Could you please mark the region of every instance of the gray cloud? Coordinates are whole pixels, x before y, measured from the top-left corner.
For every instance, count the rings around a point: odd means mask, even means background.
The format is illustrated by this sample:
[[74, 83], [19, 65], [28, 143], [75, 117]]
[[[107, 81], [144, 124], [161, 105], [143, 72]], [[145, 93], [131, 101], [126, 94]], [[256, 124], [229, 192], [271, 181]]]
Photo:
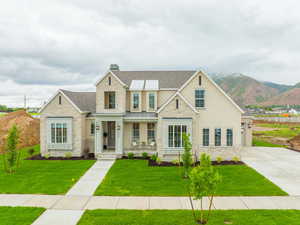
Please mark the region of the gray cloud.
[[[83, 1], [79, 0], [51, 1], [38, 0], [24, 1], [11, 0], [3, 3], [0, 9], [0, 82], [5, 82], [5, 89], [0, 92], [0, 103], [7, 102], [14, 104], [20, 104], [22, 94], [34, 95], [38, 93], [41, 98], [48, 98], [57, 89], [62, 87], [77, 90], [94, 90], [92, 86], [95, 80], [107, 70], [109, 63], [119, 63], [122, 69], [193, 69], [201, 67], [213, 72], [224, 73], [241, 72], [259, 79], [292, 84], [298, 82], [300, 47], [299, 8], [300, 4], [293, 0], [280, 1], [258, 0], [246, 1], [230, 0], [225, 3], [219, 0], [201, 1], [192, 0], [182, 1], [178, 0], [152, 1], [125, 0], [101, 1], [91, 0]], [[15, 93], [15, 87], [20, 91]]]

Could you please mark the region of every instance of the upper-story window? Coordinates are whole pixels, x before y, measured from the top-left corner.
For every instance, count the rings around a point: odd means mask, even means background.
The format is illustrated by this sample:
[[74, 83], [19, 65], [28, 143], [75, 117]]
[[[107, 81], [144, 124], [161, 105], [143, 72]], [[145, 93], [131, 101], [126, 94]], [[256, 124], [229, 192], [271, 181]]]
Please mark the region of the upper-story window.
[[176, 99], [176, 109], [180, 108], [179, 107], [179, 101], [180, 100]]
[[198, 81], [200, 87], [202, 84], [202, 77], [200, 75], [198, 79], [200, 79]]
[[63, 104], [62, 103], [62, 99], [60, 95], [59, 97], [59, 105]]
[[198, 107], [205, 107], [205, 90], [200, 89], [196, 89], [198, 90], [195, 90], [195, 106]]
[[148, 94], [148, 110], [150, 111], [154, 111], [156, 108], [156, 93], [152, 92]]
[[104, 96], [105, 98], [105, 109], [115, 109], [116, 105], [115, 100], [115, 92], [105, 92]]
[[108, 84], [110, 87], [111, 83], [111, 77], [108, 77]]
[[139, 93], [133, 93], [133, 109], [138, 109], [140, 104], [139, 100], [141, 99], [139, 99], [140, 97]]

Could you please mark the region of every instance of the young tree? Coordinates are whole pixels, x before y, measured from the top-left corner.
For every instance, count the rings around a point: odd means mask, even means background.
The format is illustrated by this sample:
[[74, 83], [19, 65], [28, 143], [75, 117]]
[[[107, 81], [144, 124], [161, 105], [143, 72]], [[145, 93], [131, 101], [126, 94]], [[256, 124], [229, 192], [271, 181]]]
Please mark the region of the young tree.
[[14, 125], [9, 131], [8, 137], [6, 143], [6, 149], [4, 154], [3, 155], [4, 164], [4, 168], [7, 173], [11, 173], [15, 172], [15, 171], [18, 166], [19, 159], [20, 155], [19, 150], [18, 152], [17, 147], [19, 140], [19, 133], [18, 129], [16, 125]]
[[191, 169], [192, 161], [192, 155], [191, 151], [192, 147], [192, 144], [190, 140], [190, 135], [188, 135], [185, 133], [183, 133], [184, 151], [183, 155], [182, 156], [183, 167], [184, 171], [183, 172], [183, 176], [184, 178], [188, 178], [189, 177], [189, 173]]
[[[190, 190], [191, 196], [193, 196], [195, 200], [200, 200], [200, 218], [198, 219], [196, 218], [193, 204], [191, 198], [190, 200], [196, 222], [198, 222], [202, 224], [206, 224], [208, 222], [214, 197], [217, 187], [221, 180], [221, 178], [218, 172], [212, 165], [211, 161], [209, 156], [205, 154], [202, 154], [200, 160], [200, 165], [196, 167], [191, 171], [190, 176], [191, 182], [190, 186]], [[209, 200], [209, 208], [207, 216], [205, 217], [203, 207], [203, 196], [207, 196]]]

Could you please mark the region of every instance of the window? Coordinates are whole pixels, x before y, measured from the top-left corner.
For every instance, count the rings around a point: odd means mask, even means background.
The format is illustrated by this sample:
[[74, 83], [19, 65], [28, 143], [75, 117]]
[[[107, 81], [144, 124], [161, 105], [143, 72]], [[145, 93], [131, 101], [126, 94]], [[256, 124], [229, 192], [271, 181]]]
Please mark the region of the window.
[[149, 110], [155, 110], [155, 93], [150, 93], [149, 92], [148, 97]]
[[199, 76], [199, 86], [203, 85], [202, 84], [202, 78], [203, 77]]
[[110, 87], [111, 83], [111, 77], [108, 77], [108, 84]]
[[179, 101], [180, 100], [176, 99], [176, 109], [180, 108], [179, 107]]
[[187, 126], [185, 125], [169, 125], [168, 128], [168, 147], [173, 148], [182, 148], [183, 146], [183, 133], [186, 133], [187, 131]]
[[60, 95], [59, 97], [59, 105], [63, 104], [62, 103], [62, 99]]
[[209, 129], [205, 128], [204, 130], [203, 128], [203, 146], [209, 146]]
[[227, 129], [227, 134], [226, 135], [227, 139], [226, 137], [227, 141], [227, 146], [232, 146], [233, 144], [233, 129]]
[[155, 124], [153, 123], [148, 123], [147, 126], [147, 130], [148, 142], [149, 144], [153, 142], [155, 142]]
[[95, 121], [91, 121], [90, 132], [91, 135], [94, 135], [95, 133]]
[[67, 124], [65, 123], [51, 123], [51, 143], [54, 144], [58, 143], [61, 144], [67, 143]]
[[205, 107], [205, 90], [195, 90], [195, 106], [198, 107]]
[[139, 107], [139, 93], [133, 93], [133, 109], [138, 109]]
[[221, 130], [222, 129], [219, 128], [215, 129], [215, 146], [221, 146]]
[[132, 137], [132, 141], [138, 142], [140, 137], [139, 123], [133, 123]]
[[105, 92], [105, 108], [108, 109], [114, 109], [115, 107], [115, 92]]

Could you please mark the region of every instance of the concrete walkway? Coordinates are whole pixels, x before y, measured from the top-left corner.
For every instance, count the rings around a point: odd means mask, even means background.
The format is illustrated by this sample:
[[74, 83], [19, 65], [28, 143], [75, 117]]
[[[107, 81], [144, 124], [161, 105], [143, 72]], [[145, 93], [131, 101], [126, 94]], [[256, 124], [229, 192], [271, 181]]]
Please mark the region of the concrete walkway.
[[[68, 192], [65, 196], [29, 195], [22, 195], [8, 196], [10, 195], [3, 196], [3, 200], [4, 204], [10, 202], [16, 205], [21, 203], [25, 206], [29, 206], [42, 207], [47, 209], [32, 225], [52, 225], [56, 224], [71, 225], [76, 225], [80, 219], [88, 202], [93, 195], [95, 191], [102, 181], [106, 174], [113, 164], [115, 160], [98, 160], [94, 164], [80, 179]], [[0, 196], [0, 206], [2, 199]]]
[[[64, 213], [71, 219], [81, 214], [84, 210], [103, 209], [135, 209], [140, 210], [163, 209], [171, 210], [174, 209], [191, 209], [190, 203], [188, 197], [140, 197], [94, 196], [90, 197], [86, 196], [71, 196], [31, 195], [5, 195], [0, 195], [0, 206], [12, 206], [35, 207], [42, 207], [47, 209], [45, 213], [37, 220], [35, 224], [49, 224], [51, 223], [42, 223], [39, 221], [52, 221], [52, 217], [63, 217]], [[260, 197], [215, 197], [214, 202], [213, 209], [296, 209], [300, 210], [300, 196], [282, 196]], [[208, 208], [208, 199], [204, 197], [204, 207]], [[73, 224], [77, 224], [75, 223], [64, 223], [64, 225]], [[199, 203], [195, 202], [196, 206]]]
[[300, 196], [300, 153], [283, 148], [275, 148], [253, 147], [245, 148], [242, 152], [242, 160], [247, 164], [263, 175], [290, 195]]

